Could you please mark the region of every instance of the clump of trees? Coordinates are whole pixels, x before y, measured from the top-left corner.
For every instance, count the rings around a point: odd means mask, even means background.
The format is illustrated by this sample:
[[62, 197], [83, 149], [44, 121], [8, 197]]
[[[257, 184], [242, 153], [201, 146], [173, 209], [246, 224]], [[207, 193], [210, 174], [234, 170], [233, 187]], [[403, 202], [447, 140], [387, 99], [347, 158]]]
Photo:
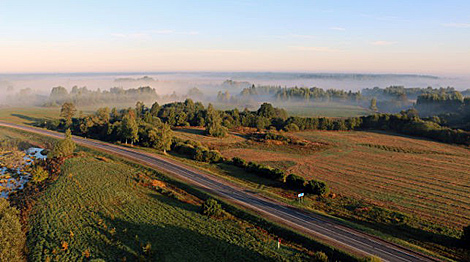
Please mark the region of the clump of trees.
[[0, 198], [0, 261], [8, 261], [12, 262], [23, 261], [25, 260], [24, 255], [24, 251], [26, 239], [25, 234], [23, 233], [19, 219], [19, 213], [17, 209], [10, 206], [6, 199]]
[[75, 150], [76, 146], [75, 142], [73, 141], [72, 136], [70, 129], [67, 129], [65, 133], [65, 137], [64, 139], [59, 141], [55, 144], [53, 149], [49, 153], [48, 157], [53, 158], [57, 158], [66, 157], [72, 155]]
[[191, 158], [197, 161], [212, 163], [217, 163], [223, 161], [224, 159], [220, 152], [216, 150], [211, 150], [203, 146], [199, 142], [188, 140], [184, 141], [184, 142], [178, 139], [174, 139], [172, 146], [172, 150], [180, 154], [189, 156]]
[[63, 86], [53, 87], [48, 99], [44, 106], [57, 106], [67, 102], [75, 105], [84, 106], [111, 103], [118, 103], [139, 101], [154, 101], [160, 98], [159, 97], [154, 88], [147, 86], [137, 88], [125, 89], [117, 87], [110, 88], [109, 90], [90, 90], [86, 87], [82, 87], [74, 86], [70, 92]]
[[242, 168], [248, 172], [256, 174], [261, 177], [280, 182], [284, 184], [288, 188], [296, 190], [302, 190], [306, 192], [314, 195], [323, 196], [329, 194], [329, 188], [325, 182], [313, 179], [307, 182], [303, 177], [298, 176], [294, 174], [286, 175], [281, 169], [274, 168], [253, 162], [248, 162], [238, 157], [233, 157], [230, 163], [238, 167]]

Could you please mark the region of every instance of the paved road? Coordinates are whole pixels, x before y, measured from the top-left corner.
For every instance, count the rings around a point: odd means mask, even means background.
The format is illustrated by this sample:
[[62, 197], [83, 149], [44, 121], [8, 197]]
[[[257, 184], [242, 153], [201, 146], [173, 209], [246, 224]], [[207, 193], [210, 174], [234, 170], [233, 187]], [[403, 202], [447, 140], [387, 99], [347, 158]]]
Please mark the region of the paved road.
[[[168, 172], [180, 179], [209, 191], [214, 194], [250, 209], [263, 216], [284, 224], [311, 236], [323, 238], [339, 247], [367, 255], [375, 255], [386, 261], [440, 261], [421, 254], [358, 231], [344, 226], [332, 219], [316, 214], [303, 212], [287, 205], [247, 191], [238, 186], [197, 169], [168, 159], [162, 156], [148, 153], [94, 140], [74, 137], [75, 141], [79, 144], [113, 153], [135, 161], [143, 162], [149, 166]], [[63, 134], [27, 126], [13, 124], [0, 121], [0, 126], [6, 126], [62, 139]]]

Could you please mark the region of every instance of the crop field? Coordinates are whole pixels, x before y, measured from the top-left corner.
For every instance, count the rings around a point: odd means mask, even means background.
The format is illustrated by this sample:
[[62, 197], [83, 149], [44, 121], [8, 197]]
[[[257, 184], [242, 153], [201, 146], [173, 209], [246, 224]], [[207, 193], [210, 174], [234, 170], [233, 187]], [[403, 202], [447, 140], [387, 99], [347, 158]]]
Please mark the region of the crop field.
[[115, 162], [105, 158], [96, 158], [89, 155], [84, 155], [66, 160], [62, 170], [62, 176], [46, 190], [35, 206], [30, 221], [28, 244], [32, 261], [88, 261], [94, 258], [104, 258], [108, 261], [120, 261], [125, 258], [129, 261], [251, 261], [296, 260], [305, 259], [305, 250], [291, 246], [284, 246], [278, 251], [274, 237], [246, 222], [236, 218], [215, 219], [199, 214], [201, 200], [180, 190], [170, 187], [161, 181], [150, 183], [166, 189], [158, 191], [146, 184], [147, 178], [152, 179], [152, 174], [146, 173], [119, 162]]
[[360, 199], [376, 205], [410, 214], [452, 228], [458, 229], [470, 223], [470, 187], [470, 152], [468, 148], [419, 139], [376, 132], [345, 132], [307, 131], [293, 134], [298, 138], [325, 145], [317, 151], [306, 151], [298, 148], [289, 150], [287, 145], [251, 145], [247, 141], [244, 146], [225, 144], [218, 147], [224, 156], [229, 157], [237, 156], [249, 161], [261, 162], [302, 176], [308, 179], [314, 178], [326, 181], [334, 193]]

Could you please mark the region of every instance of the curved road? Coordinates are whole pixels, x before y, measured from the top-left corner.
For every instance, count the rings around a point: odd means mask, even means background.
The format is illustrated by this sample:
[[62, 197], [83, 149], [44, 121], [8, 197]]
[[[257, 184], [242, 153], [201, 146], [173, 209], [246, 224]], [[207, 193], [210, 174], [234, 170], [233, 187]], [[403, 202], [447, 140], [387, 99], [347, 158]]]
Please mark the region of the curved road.
[[[332, 219], [317, 214], [302, 212], [283, 203], [261, 196], [252, 193], [237, 186], [198, 169], [170, 160], [165, 157], [131, 149], [99, 141], [86, 139], [78, 137], [73, 138], [78, 144], [120, 155], [131, 160], [143, 163], [151, 167], [168, 172], [178, 178], [246, 208], [250, 209], [263, 216], [293, 228], [304, 233], [324, 240], [340, 248], [365, 255], [375, 255], [386, 261], [440, 261], [392, 243], [387, 242], [378, 238], [344, 226]], [[0, 125], [57, 138], [63, 138], [63, 134], [47, 130], [0, 121]]]

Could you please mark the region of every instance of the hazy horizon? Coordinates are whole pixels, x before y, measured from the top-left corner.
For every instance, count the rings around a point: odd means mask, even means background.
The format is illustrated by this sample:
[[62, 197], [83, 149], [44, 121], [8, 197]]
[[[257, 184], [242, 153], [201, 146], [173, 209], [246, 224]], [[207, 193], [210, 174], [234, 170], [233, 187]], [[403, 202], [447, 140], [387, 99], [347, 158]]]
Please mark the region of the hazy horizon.
[[49, 0], [45, 1], [0, 1], [0, 56], [2, 60], [0, 71], [4, 73], [105, 72], [205, 71], [272, 72], [340, 72], [384, 73], [399, 74], [403, 73], [460, 76], [470, 76], [470, 18], [467, 12], [470, 8], [469, 1], [362, 1], [352, 4], [348, 1], [323, 2], [319, 1], [202, 1], [198, 2], [186, 1], [159, 2], [147, 1], [91, 1], [69, 2]]

